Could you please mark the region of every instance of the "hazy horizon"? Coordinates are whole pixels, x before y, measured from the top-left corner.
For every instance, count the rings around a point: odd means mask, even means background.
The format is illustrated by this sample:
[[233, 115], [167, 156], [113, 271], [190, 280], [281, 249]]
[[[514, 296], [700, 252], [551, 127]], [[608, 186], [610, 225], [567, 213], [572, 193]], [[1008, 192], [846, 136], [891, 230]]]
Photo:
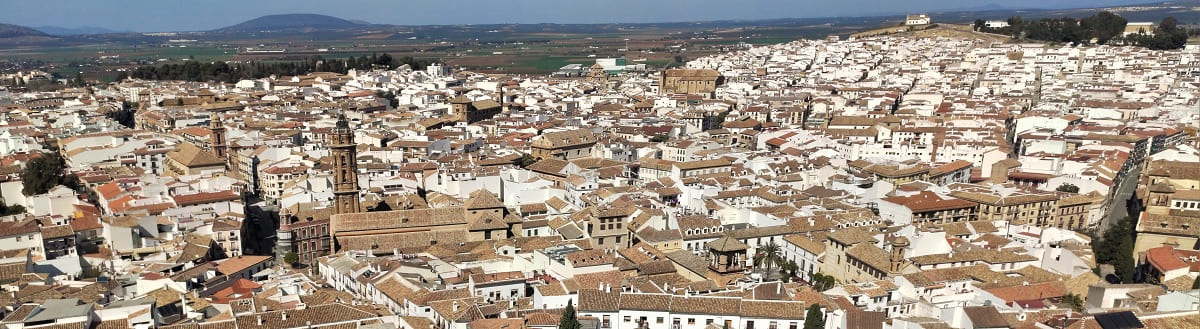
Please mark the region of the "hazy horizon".
[[144, 32], [165, 31], [202, 31], [224, 27], [265, 15], [297, 13], [312, 13], [379, 24], [409, 25], [543, 23], [642, 23], [717, 20], [873, 16], [917, 12], [928, 12], [967, 9], [995, 4], [1008, 8], [1045, 8], [1049, 9], [1094, 7], [1151, 2], [1146, 0], [1046, 0], [974, 1], [950, 0], [914, 0], [910, 1], [848, 0], [829, 2], [774, 0], [723, 1], [709, 0], [666, 0], [650, 1], [616, 0], [604, 2], [592, 2], [553, 0], [515, 0], [504, 2], [467, 0], [461, 1], [418, 1], [352, 0], [342, 3], [327, 1], [297, 0], [284, 3], [270, 2], [222, 0], [198, 1], [173, 1], [117, 0], [113, 1], [57, 0], [38, 1], [0, 0], [0, 22], [33, 27], [51, 26], [68, 28], [97, 27], [113, 30]]

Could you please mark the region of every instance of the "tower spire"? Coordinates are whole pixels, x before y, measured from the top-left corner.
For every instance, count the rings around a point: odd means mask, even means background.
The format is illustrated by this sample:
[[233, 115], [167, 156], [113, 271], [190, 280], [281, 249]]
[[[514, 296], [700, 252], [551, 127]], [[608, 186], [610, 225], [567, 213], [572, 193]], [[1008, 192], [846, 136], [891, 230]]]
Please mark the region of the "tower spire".
[[329, 137], [329, 144], [333, 161], [333, 172], [335, 203], [335, 209], [337, 214], [361, 212], [360, 203], [358, 192], [357, 165], [356, 160], [356, 145], [353, 132], [350, 128], [348, 121], [343, 113], [339, 113], [338, 119]]

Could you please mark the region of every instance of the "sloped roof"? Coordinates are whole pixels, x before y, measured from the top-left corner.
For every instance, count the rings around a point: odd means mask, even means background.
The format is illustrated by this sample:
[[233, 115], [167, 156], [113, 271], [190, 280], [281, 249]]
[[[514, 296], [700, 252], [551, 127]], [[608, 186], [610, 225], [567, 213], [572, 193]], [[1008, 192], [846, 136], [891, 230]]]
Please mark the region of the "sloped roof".
[[202, 149], [197, 146], [190, 143], [182, 143], [173, 151], [167, 154], [168, 157], [188, 167], [201, 167], [223, 165], [224, 161], [211, 152]]
[[713, 250], [722, 252], [729, 251], [745, 250], [750, 249], [748, 245], [738, 240], [728, 236], [725, 236], [708, 243], [709, 248]]
[[470, 193], [469, 197], [465, 204], [468, 210], [498, 208], [503, 208], [504, 206], [503, 202], [490, 192], [482, 188]]

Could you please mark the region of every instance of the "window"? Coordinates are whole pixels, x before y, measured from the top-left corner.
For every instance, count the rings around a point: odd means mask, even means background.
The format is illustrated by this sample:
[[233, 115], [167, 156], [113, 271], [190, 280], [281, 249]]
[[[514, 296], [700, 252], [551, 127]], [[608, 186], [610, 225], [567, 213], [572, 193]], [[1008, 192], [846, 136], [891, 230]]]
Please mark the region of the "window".
[[690, 325], [695, 325], [696, 321], [696, 319], [694, 318], [688, 318], [687, 322], [689, 326]]
[[665, 323], [664, 322], [664, 317], [657, 317], [656, 319], [656, 323], [659, 324]]
[[624, 316], [623, 318], [623, 322], [630, 322], [632, 321], [632, 317], [630, 316]]

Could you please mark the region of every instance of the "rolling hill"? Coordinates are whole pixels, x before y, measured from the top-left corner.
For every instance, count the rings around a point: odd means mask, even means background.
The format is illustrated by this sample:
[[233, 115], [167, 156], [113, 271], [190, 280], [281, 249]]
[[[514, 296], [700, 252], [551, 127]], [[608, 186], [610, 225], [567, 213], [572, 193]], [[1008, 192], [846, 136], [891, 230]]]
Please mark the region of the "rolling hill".
[[280, 15], [269, 15], [256, 18], [234, 25], [215, 30], [212, 32], [243, 32], [266, 31], [318, 29], [324, 30], [331, 29], [342, 29], [362, 27], [366, 25], [335, 17], [325, 15], [313, 14], [282, 14]]
[[16, 25], [0, 23], [0, 38], [34, 37], [49, 37], [46, 33], [28, 27]]

